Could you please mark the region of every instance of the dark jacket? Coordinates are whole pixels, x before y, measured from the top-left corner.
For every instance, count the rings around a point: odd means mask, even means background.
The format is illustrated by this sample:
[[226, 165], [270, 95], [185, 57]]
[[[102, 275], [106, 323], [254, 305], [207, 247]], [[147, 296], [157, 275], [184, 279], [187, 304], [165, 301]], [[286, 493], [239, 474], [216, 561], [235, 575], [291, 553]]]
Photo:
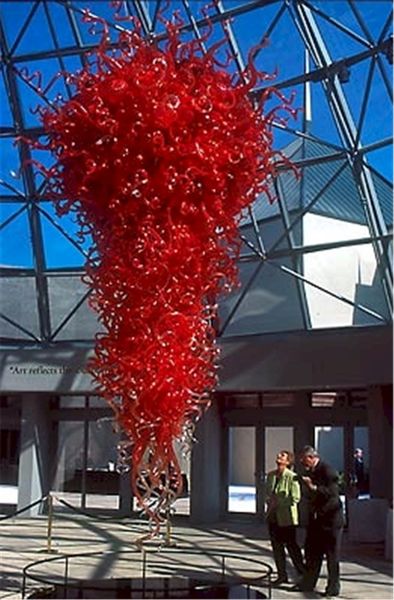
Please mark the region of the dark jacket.
[[311, 516], [319, 526], [325, 529], [334, 529], [343, 527], [343, 514], [342, 503], [339, 496], [338, 473], [329, 465], [320, 460], [314, 470], [309, 473], [313, 483], [317, 486], [317, 490], [311, 493], [310, 500]]

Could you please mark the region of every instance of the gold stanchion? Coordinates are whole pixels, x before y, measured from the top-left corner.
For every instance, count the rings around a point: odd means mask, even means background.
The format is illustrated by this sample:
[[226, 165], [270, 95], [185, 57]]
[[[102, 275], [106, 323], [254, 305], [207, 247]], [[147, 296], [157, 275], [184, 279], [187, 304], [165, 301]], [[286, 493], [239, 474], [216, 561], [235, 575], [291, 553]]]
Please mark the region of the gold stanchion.
[[42, 550], [42, 552], [51, 553], [55, 553], [58, 551], [52, 548], [52, 538], [53, 516], [53, 496], [50, 494], [48, 494], [48, 509], [47, 532], [47, 545], [45, 550]]
[[166, 527], [166, 531], [163, 545], [166, 547], [172, 547], [176, 546], [176, 543], [171, 539], [172, 527], [170, 517], [170, 511], [168, 511], [167, 514]]

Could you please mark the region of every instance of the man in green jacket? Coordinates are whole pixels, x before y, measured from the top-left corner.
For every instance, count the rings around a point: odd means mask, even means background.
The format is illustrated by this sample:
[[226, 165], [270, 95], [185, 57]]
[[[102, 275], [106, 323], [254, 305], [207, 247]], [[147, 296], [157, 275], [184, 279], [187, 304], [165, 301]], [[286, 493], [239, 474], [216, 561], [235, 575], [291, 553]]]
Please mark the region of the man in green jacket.
[[276, 469], [268, 473], [266, 484], [267, 511], [266, 516], [278, 576], [273, 585], [278, 586], [288, 581], [286, 566], [286, 548], [299, 575], [303, 575], [305, 570], [301, 552], [296, 540], [296, 528], [298, 524], [298, 503], [301, 498], [301, 491], [297, 476], [290, 468], [294, 461], [294, 456], [289, 450], [281, 450], [276, 457]]

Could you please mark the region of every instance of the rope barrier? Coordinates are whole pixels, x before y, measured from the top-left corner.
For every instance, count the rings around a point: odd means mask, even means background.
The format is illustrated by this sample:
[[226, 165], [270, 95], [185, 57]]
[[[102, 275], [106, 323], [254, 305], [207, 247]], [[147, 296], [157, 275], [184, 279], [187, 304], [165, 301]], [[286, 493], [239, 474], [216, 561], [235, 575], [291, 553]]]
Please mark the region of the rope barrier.
[[55, 495], [53, 495], [54, 498], [61, 504], [62, 504], [68, 508], [72, 509], [73, 511], [82, 515], [96, 520], [100, 520], [105, 522], [112, 521], [118, 522], [119, 520], [119, 516], [113, 516], [115, 517], [110, 516], [106, 517], [101, 515], [94, 515], [76, 507], [71, 504], [65, 500], [59, 498]]
[[[138, 534], [135, 530], [135, 524], [132, 528], [123, 523], [119, 522], [119, 517], [104, 517], [97, 515], [93, 515], [87, 512], [77, 508], [68, 502], [60, 498], [53, 494], [49, 494], [42, 497], [29, 505], [22, 508], [9, 515], [0, 518], [0, 522], [9, 519], [11, 519], [22, 513], [47, 500], [48, 500], [48, 507], [47, 538], [46, 553], [53, 553], [58, 552], [52, 548], [52, 536], [53, 522], [55, 514], [54, 507], [54, 500], [84, 517], [108, 523], [110, 521], [115, 522], [129, 531], [133, 531], [133, 533]], [[131, 544], [136, 546], [141, 551], [143, 542], [152, 539], [152, 534], [151, 533], [141, 535], [131, 542]], [[171, 539], [171, 524], [167, 522], [167, 527], [164, 546], [175, 546], [175, 543]]]
[[20, 509], [9, 515], [6, 515], [2, 517], [0, 517], [0, 521], [5, 521], [3, 520], [11, 519], [20, 514], [30, 509], [48, 499], [48, 495], [45, 495], [38, 500]]

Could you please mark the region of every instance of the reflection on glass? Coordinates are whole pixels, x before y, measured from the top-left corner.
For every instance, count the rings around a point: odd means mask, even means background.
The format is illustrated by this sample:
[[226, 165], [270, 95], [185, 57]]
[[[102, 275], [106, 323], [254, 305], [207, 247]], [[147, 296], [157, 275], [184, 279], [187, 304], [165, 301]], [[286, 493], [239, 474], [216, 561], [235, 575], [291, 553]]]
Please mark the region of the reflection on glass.
[[2, 428], [0, 430], [0, 503], [9, 504], [16, 503], [17, 499], [18, 472], [19, 460], [20, 438], [20, 432], [18, 429]]
[[358, 427], [354, 427], [354, 449], [359, 448], [363, 450], [364, 467], [368, 470], [369, 464], [369, 432], [367, 426], [362, 426]]
[[89, 396], [89, 407], [92, 408], [108, 408], [108, 404], [106, 402], [103, 397], [97, 396]]
[[113, 422], [113, 418], [105, 418], [95, 421], [89, 422], [89, 430], [86, 477], [86, 508], [119, 509], [119, 473], [115, 470], [117, 455], [117, 445], [120, 439], [120, 434], [114, 431]]
[[190, 496], [191, 490], [190, 483], [191, 485], [190, 470], [190, 455], [180, 442], [176, 441], [175, 444], [175, 451], [181, 468], [183, 483], [183, 489], [181, 494], [174, 504], [175, 513], [177, 514], [190, 515]]
[[357, 489], [357, 498], [369, 497], [369, 428], [366, 426], [354, 427], [353, 452], [354, 450], [353, 458], [352, 479]]
[[322, 460], [326, 461], [342, 475], [344, 472], [344, 427], [320, 426], [316, 426], [314, 431], [315, 447], [321, 456]]
[[345, 473], [344, 460], [344, 427], [320, 426], [316, 426], [314, 429], [314, 444], [322, 459], [328, 463], [338, 471], [339, 475], [339, 487], [340, 497], [342, 501], [345, 520], [347, 519], [346, 502], [345, 504], [346, 483], [347, 477]]
[[84, 462], [84, 422], [62, 421], [58, 422], [58, 439], [56, 463], [56, 470], [52, 488], [57, 498], [64, 500], [77, 507], [81, 506], [82, 484], [82, 477]]
[[276, 468], [276, 464], [275, 460], [278, 453], [282, 450], [294, 451], [294, 427], [265, 427], [265, 474]]
[[60, 399], [60, 408], [84, 408], [86, 403], [85, 398], [85, 396], [81, 395], [76, 395], [74, 396], [61, 396]]
[[229, 428], [229, 468], [228, 491], [228, 511], [242, 513], [256, 513], [256, 487], [255, 480], [256, 462], [255, 439], [255, 426], [236, 426]]
[[[346, 298], [357, 305], [366, 307], [384, 318], [388, 317], [388, 310], [372, 244], [361, 244], [308, 253], [303, 258], [305, 277], [312, 282], [337, 295]], [[325, 293], [317, 288], [306, 284], [305, 289], [312, 325], [314, 328], [350, 326], [355, 325], [378, 325], [381, 320], [351, 304], [342, 301], [338, 298]], [[308, 215], [304, 219], [304, 243], [316, 244], [368, 237], [369, 233], [366, 225], [355, 224], [316, 215]]]
[[[190, 470], [191, 458], [187, 450], [181, 442], [175, 440], [174, 446], [176, 455], [180, 465], [183, 487], [181, 493], [174, 503], [172, 508], [175, 514], [190, 515], [190, 501], [191, 485]], [[138, 513], [141, 510], [136, 498], [133, 498], [133, 510]]]

